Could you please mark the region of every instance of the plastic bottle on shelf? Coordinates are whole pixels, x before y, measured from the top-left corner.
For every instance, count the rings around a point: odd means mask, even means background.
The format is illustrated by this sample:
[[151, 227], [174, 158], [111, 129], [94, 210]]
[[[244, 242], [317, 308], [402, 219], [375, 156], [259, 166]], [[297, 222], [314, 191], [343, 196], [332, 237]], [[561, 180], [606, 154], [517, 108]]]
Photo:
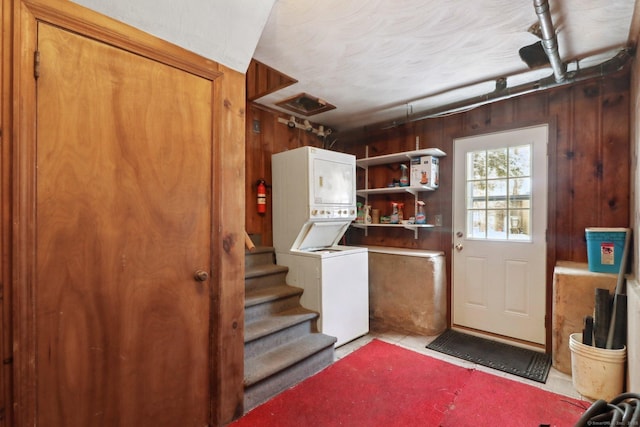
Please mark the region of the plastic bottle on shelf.
[[364, 223], [367, 224], [371, 224], [372, 222], [371, 210], [371, 206], [369, 205], [364, 205]]
[[356, 204], [357, 206], [357, 210], [356, 223], [363, 223], [364, 221], [364, 212], [363, 205], [361, 202], [357, 202]]
[[393, 224], [397, 224], [399, 223], [398, 204], [397, 202], [391, 202], [392, 208], [392, 212], [390, 218], [390, 223]]
[[409, 186], [409, 180], [407, 174], [407, 166], [404, 164], [402, 164], [400, 165], [402, 174], [400, 180], [400, 186], [403, 187]]
[[423, 201], [417, 201], [418, 212], [416, 213], [415, 220], [416, 224], [426, 224], [426, 217], [424, 212], [424, 208], [425, 204]]

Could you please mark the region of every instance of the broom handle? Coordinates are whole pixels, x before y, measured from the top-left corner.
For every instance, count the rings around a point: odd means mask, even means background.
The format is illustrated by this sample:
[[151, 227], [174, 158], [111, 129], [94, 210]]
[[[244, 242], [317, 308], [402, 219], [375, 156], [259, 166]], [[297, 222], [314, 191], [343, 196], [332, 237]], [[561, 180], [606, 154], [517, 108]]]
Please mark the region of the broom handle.
[[626, 261], [629, 248], [630, 234], [629, 230], [625, 230], [625, 239], [624, 248], [617, 280], [613, 301], [613, 306], [611, 312], [611, 319], [607, 338], [606, 347], [607, 349], [611, 349], [613, 345], [614, 332], [616, 323], [616, 315], [617, 297], [622, 291], [622, 287], [624, 280], [624, 276], [626, 269]]

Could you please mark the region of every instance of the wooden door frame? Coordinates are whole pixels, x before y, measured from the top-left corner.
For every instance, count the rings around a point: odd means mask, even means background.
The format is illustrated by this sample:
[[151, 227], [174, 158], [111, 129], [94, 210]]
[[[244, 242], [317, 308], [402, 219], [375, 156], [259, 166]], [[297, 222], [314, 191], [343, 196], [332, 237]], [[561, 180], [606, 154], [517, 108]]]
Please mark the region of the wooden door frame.
[[5, 421], [0, 421], [0, 426], [13, 426], [12, 395], [13, 384], [12, 377], [13, 369], [12, 312], [11, 259], [10, 255], [12, 222], [11, 215], [12, 198], [10, 189], [11, 175], [10, 161], [11, 153], [12, 129], [12, 102], [13, 84], [11, 71], [12, 67], [12, 45], [13, 39], [11, 30], [14, 5], [12, 1], [3, 1], [0, 10], [0, 55], [2, 59], [0, 71], [1, 78], [0, 82], [2, 98], [0, 109], [0, 184], [1, 210], [0, 237], [2, 252], [0, 259], [1, 275], [0, 279], [1, 283], [0, 293], [2, 297], [0, 301], [0, 308], [1, 312], [0, 345], [2, 361], [2, 368], [0, 372], [0, 404]]
[[13, 407], [14, 425], [36, 425], [36, 340], [34, 303], [35, 293], [35, 187], [34, 180], [35, 148], [36, 88], [34, 76], [34, 57], [38, 22], [45, 22], [106, 43], [213, 81], [212, 106], [212, 216], [210, 346], [210, 412], [212, 425], [223, 425], [243, 413], [244, 238], [244, 138], [245, 80], [244, 75], [200, 56], [66, 0], [11, 0], [3, 3], [2, 35], [11, 35], [11, 45], [3, 40], [3, 65], [2, 84], [3, 113], [2, 179], [3, 247], [2, 279], [11, 284], [10, 303], [3, 303], [5, 309], [11, 307], [13, 314], [5, 316], [4, 331], [12, 331], [12, 339], [3, 341], [12, 343], [12, 402], [6, 402], [6, 408]]

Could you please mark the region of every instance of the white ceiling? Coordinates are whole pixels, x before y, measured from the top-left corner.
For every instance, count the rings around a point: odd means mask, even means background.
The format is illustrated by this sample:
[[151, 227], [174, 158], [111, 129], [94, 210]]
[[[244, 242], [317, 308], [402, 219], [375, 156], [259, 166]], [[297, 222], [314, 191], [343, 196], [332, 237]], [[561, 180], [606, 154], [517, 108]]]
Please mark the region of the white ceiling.
[[[303, 92], [325, 100], [338, 108], [309, 117], [312, 122], [339, 130], [403, 120], [440, 106], [494, 91], [496, 78], [507, 77], [508, 88], [553, 75], [550, 68], [532, 70], [519, 58], [519, 49], [540, 40], [526, 30], [538, 20], [532, 0], [190, 0], [73, 0], [79, 3], [244, 73], [253, 58], [299, 81], [297, 83], [261, 98], [256, 101], [276, 109], [275, 103]], [[635, 0], [549, 0], [553, 22], [557, 33], [560, 56], [570, 69], [585, 68], [610, 58], [628, 43]]]
[[[375, 123], [391, 122], [447, 103], [494, 91], [496, 78], [507, 77], [508, 87], [550, 76], [551, 68], [532, 70], [520, 59], [518, 49], [541, 40], [526, 30], [538, 20], [532, 0], [367, 0], [277, 0], [263, 31], [254, 54], [255, 59], [295, 79], [298, 83], [258, 99], [259, 103], [278, 109], [274, 103], [303, 92], [320, 98], [336, 106], [334, 110], [309, 117], [312, 122], [343, 130]], [[603, 62], [627, 45], [635, 0], [549, 0], [561, 58], [566, 64], [579, 59], [581, 68]], [[577, 67], [574, 62], [569, 64], [569, 69]]]
[[132, 26], [224, 65], [232, 69], [243, 73], [247, 70], [256, 46], [275, 0], [116, 0], [73, 0], [74, 2]]

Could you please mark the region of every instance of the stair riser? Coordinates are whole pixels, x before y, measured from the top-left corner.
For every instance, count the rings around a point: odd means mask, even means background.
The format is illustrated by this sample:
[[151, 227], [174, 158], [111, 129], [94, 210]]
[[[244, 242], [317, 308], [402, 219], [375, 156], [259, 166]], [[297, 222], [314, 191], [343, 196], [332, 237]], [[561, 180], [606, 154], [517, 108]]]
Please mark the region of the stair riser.
[[245, 267], [248, 268], [258, 265], [271, 264], [275, 264], [275, 257], [273, 252], [261, 252], [259, 253], [245, 253]]
[[258, 321], [279, 312], [284, 311], [300, 306], [300, 295], [293, 295], [276, 300], [263, 303], [245, 308], [245, 324], [248, 324], [252, 322]]
[[332, 345], [302, 361], [252, 386], [245, 389], [244, 402], [244, 413], [263, 403], [272, 397], [320, 371], [334, 362], [334, 350]]
[[260, 289], [277, 285], [285, 283], [286, 277], [286, 272], [266, 275], [250, 278], [245, 278], [245, 290], [248, 291]]
[[[245, 341], [245, 381], [244, 408], [245, 413], [279, 393], [320, 371], [333, 363], [335, 338], [317, 333], [317, 315], [301, 308], [300, 304], [301, 290], [286, 285], [287, 268], [276, 264], [273, 249], [257, 247], [254, 252], [245, 252], [245, 292], [258, 291], [247, 296], [245, 315], [245, 338], [251, 341]], [[268, 330], [276, 331], [252, 340], [251, 336]], [[255, 301], [268, 299], [269, 300], [255, 305]], [[299, 322], [294, 325], [287, 326], [287, 322]]]
[[272, 349], [280, 345], [285, 344], [313, 332], [317, 332], [316, 319], [312, 319], [277, 331], [265, 336], [249, 342], [245, 342], [245, 359], [246, 359], [256, 356]]

